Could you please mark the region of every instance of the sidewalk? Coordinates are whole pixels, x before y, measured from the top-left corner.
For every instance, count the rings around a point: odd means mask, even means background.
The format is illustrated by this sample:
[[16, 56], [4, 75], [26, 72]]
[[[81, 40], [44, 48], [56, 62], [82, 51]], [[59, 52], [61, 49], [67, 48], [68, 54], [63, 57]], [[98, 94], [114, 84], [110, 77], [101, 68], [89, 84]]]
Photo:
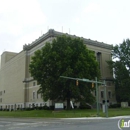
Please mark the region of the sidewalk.
[[75, 119], [79, 120], [80, 118], [80, 120], [93, 119], [120, 119], [124, 118], [122, 119], [126, 118], [130, 118], [130, 114], [129, 116], [121, 116], [111, 117], [105, 118], [107, 117], [88, 117], [74, 118], [59, 118], [62, 119], [70, 119], [77, 120]]

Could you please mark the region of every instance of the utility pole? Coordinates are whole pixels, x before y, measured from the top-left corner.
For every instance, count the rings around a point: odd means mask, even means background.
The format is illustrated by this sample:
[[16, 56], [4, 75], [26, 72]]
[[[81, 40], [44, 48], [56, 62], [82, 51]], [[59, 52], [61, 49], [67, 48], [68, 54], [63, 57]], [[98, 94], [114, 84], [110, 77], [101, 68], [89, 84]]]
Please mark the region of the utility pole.
[[108, 116], [108, 109], [107, 98], [106, 87], [106, 83], [104, 79], [104, 86], [105, 98], [105, 112], [107, 118]]
[[96, 84], [95, 82], [96, 86], [96, 98], [97, 110], [97, 116], [99, 116], [99, 99], [98, 86], [97, 81], [97, 77], [95, 78]]

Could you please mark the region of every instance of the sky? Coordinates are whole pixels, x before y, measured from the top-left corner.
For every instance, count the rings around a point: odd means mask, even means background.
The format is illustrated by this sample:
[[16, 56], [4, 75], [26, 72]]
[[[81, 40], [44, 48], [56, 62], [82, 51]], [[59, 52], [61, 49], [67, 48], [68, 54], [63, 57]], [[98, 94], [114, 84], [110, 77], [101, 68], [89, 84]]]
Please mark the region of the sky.
[[90, 39], [95, 40], [109, 44], [113, 44], [114, 45], [122, 43], [124, 39], [130, 38], [130, 0], [0, 0], [0, 56], [4, 51], [19, 52], [23, 49], [23, 45], [31, 43], [36, 39], [48, 31], [48, 29], [53, 29], [65, 33], [70, 33], [70, 34]]

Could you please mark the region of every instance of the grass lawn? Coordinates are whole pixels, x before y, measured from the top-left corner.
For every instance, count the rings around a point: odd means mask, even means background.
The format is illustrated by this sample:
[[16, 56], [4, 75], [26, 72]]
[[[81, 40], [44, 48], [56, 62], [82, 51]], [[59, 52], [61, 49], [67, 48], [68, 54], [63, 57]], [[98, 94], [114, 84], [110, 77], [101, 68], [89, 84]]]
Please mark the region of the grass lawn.
[[[0, 117], [41, 117], [45, 118], [43, 117], [48, 118], [66, 118], [81, 117], [96, 117], [96, 109], [91, 109], [93, 110], [87, 109], [83, 110], [66, 110], [58, 111], [44, 110], [40, 110], [24, 111], [11, 111], [13, 112], [7, 111], [0, 111]], [[115, 116], [130, 115], [130, 108], [117, 108], [113, 109], [109, 109], [108, 112], [108, 116], [110, 117]], [[105, 117], [105, 113], [102, 112], [102, 110], [100, 110], [100, 115], [98, 116]]]

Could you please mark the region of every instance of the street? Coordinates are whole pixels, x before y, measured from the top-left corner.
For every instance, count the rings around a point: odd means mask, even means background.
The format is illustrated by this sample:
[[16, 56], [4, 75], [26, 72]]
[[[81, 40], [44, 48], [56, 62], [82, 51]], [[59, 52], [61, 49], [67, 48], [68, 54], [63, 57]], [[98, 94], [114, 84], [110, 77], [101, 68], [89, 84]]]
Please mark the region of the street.
[[105, 130], [119, 130], [117, 124], [119, 119], [87, 119], [54, 119], [34, 118], [35, 119], [31, 118], [0, 118], [0, 130], [80, 130]]

